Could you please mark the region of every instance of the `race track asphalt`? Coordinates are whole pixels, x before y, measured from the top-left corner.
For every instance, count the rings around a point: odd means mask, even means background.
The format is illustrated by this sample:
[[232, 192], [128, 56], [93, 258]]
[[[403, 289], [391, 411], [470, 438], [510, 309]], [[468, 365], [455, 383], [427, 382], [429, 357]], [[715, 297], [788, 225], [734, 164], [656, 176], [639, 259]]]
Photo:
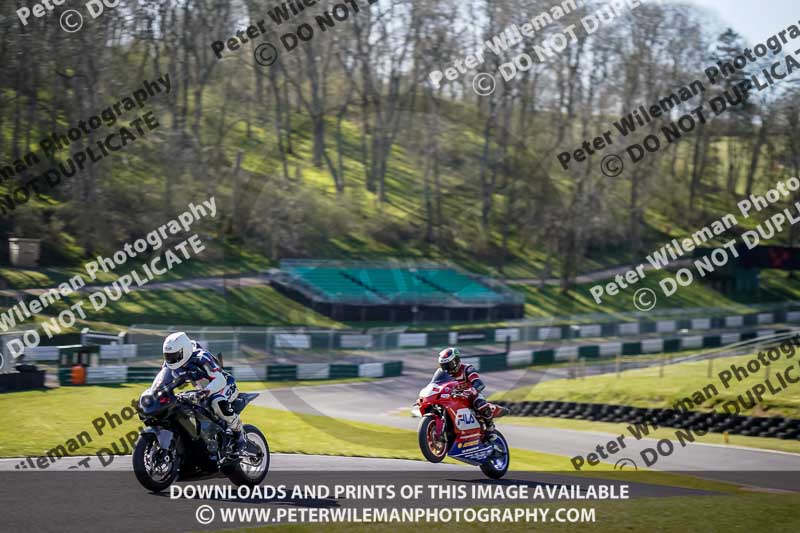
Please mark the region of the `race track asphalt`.
[[[20, 468], [21, 458], [0, 459], [0, 499], [4, 530], [10, 531], [153, 532], [233, 529], [273, 522], [222, 522], [221, 509], [228, 507], [302, 509], [336, 509], [365, 505], [358, 499], [319, 497], [290, 498], [278, 501], [269, 498], [191, 497], [150, 494], [139, 485], [131, 472], [130, 457], [116, 457], [112, 464], [102, 468], [94, 462], [88, 471], [80, 465], [83, 458], [63, 458], [47, 469]], [[412, 483], [417, 484], [511, 485], [542, 486], [601, 484], [603, 473], [597, 472], [592, 478], [576, 477], [568, 458], [593, 452], [596, 446], [617, 437], [611, 434], [505, 424], [499, 419], [498, 426], [513, 447], [565, 456], [563, 472], [517, 472], [513, 467], [502, 481], [490, 481], [476, 467], [393, 459], [273, 454], [270, 474], [263, 484], [273, 486]], [[347, 421], [361, 421], [388, 427], [416, 430], [419, 419], [410, 417], [410, 406], [431, 375], [430, 356], [407, 356], [404, 376], [359, 383], [263, 390], [254, 405], [337, 418], [344, 427], [335, 433], [357, 441], [360, 433], [349, 428]], [[691, 444], [662, 459], [652, 468], [730, 482], [761, 489], [799, 491], [800, 455], [728, 446]], [[554, 368], [546, 370], [513, 370], [490, 373], [484, 377], [493, 392], [565, 377], [568, 368]], [[630, 482], [631, 497], [665, 497], [710, 494], [702, 491]], [[653, 439], [631, 440], [625, 450], [607, 460], [612, 463], [623, 457], [637, 461], [642, 448], [657, 446]], [[199, 524], [195, 514], [202, 505], [211, 506], [217, 519], [208, 524]], [[180, 487], [195, 484], [227, 487], [231, 485], [224, 477], [176, 484]], [[609, 365], [589, 368], [588, 373], [611, 371]], [[481, 502], [461, 499], [458, 504], [471, 507]], [[330, 419], [320, 428], [330, 430]]]
[[[253, 404], [274, 408], [412, 430], [417, 430], [419, 419], [410, 417], [410, 408], [420, 389], [428, 383], [432, 371], [429, 356], [425, 357], [409, 356], [404, 362], [404, 376], [360, 383], [264, 390]], [[781, 476], [775, 476], [773, 472], [800, 472], [800, 454], [723, 445], [688, 443], [684, 447], [673, 438], [675, 449], [669, 456], [660, 456], [653, 469], [674, 472], [693, 472], [702, 477], [768, 489], [795, 490], [798, 484]], [[506, 424], [501, 419], [496, 423], [512, 447], [570, 457], [587, 454], [620, 435], [607, 433]], [[543, 371], [528, 369], [493, 372], [484, 376], [490, 391], [495, 392], [565, 377], [568, 368], [556, 368]], [[644, 466], [640, 451], [646, 448], [656, 448], [658, 440], [643, 438], [638, 441], [627, 435], [626, 448], [604, 460], [612, 465], [623, 458], [630, 459], [639, 466]], [[594, 368], [589, 372], [609, 372], [613, 366]], [[564, 471], [574, 470], [569, 460], [565, 458]], [[347, 432], [337, 431], [338, 436]]]
[[[148, 492], [138, 484], [131, 469], [130, 457], [119, 457], [106, 468], [82, 469], [79, 465], [82, 458], [63, 458], [46, 470], [14, 470], [19, 459], [0, 459], [0, 496], [3, 531], [67, 532], [152, 532], [232, 529], [287, 522], [289, 512], [301, 513], [305, 509], [437, 507], [487, 507], [513, 505], [535, 506], [554, 497], [532, 498], [536, 488], [559, 490], [576, 486], [578, 499], [586, 498], [589, 485], [598, 491], [600, 485], [614, 487], [613, 492], [619, 495], [625, 485], [630, 498], [653, 498], [679, 496], [711, 495], [711, 492], [658, 485], [585, 478], [553, 473], [510, 472], [500, 481], [489, 480], [475, 467], [443, 464], [436, 465], [415, 461], [386, 459], [274, 454], [269, 475], [260, 488], [284, 486], [286, 491], [282, 497], [261, 493], [241, 493], [226, 479], [219, 477], [174, 484], [176, 488], [157, 495]], [[527, 499], [516, 499], [512, 496], [471, 497], [442, 496], [435, 499], [425, 494], [431, 486], [444, 487], [458, 485], [469, 491], [474, 487], [508, 491], [510, 487], [526, 487], [529, 492]], [[404, 486], [421, 486], [422, 496], [406, 500], [359, 494], [335, 494], [336, 486], [392, 486], [398, 495]], [[270, 509], [270, 517], [224, 520], [222, 508]], [[324, 487], [331, 493], [293, 494], [294, 487]], [[200, 523], [198, 517], [202, 506], [204, 513], [213, 513], [214, 519], [208, 523]], [[578, 502], [571, 493], [568, 498], [559, 500], [559, 506], [566, 507]], [[212, 492], [204, 494], [185, 492], [201, 486], [213, 487]], [[295, 514], [292, 521], [303, 522], [315, 520], [301, 514]], [[286, 516], [277, 516], [282, 508]]]

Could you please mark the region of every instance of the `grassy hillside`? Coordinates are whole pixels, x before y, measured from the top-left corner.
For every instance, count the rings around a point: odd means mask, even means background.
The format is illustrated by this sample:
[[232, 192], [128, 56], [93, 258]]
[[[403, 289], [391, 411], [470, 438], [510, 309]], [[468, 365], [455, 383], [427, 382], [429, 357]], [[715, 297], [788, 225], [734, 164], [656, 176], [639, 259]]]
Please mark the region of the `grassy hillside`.
[[671, 274], [663, 272], [647, 272], [645, 279], [613, 296], [603, 296], [600, 305], [596, 303], [590, 292], [595, 283], [580, 284], [566, 294], [557, 286], [540, 287], [528, 285], [511, 285], [516, 290], [524, 292], [526, 299], [526, 315], [531, 317], [548, 316], [568, 316], [573, 314], [596, 313], [612, 314], [636, 311], [632, 298], [638, 289], [649, 288], [655, 292], [658, 299], [656, 306], [650, 313], [655, 316], [660, 310], [697, 307], [725, 309], [734, 312], [748, 312], [748, 304], [766, 304], [800, 299], [800, 279], [793, 278], [787, 271], [766, 270], [761, 272], [760, 291], [724, 293], [716, 290], [707, 283], [700, 281], [696, 281], [688, 287], [679, 287], [676, 293], [669, 297], [663, 295], [659, 282]]
[[[152, 281], [154, 283], [194, 278], [225, 276], [239, 276], [259, 272], [277, 265], [262, 254], [254, 250], [246, 250], [241, 247], [228, 244], [209, 243], [210, 252], [181, 263]], [[71, 265], [46, 267], [36, 269], [5, 266], [0, 267], [0, 281], [9, 289], [44, 288], [53, 287], [76, 275], [80, 275], [88, 282], [85, 266], [88, 262], [93, 261], [95, 257], [91, 257]], [[141, 262], [134, 258], [111, 272], [98, 271], [96, 280], [90, 284], [102, 284], [114, 282], [120, 275], [141, 267]]]
[[[233, 245], [220, 245], [221, 253], [208, 264], [188, 266], [165, 277], [240, 272], [273, 264], [278, 257], [366, 258], [403, 257], [451, 260], [473, 271], [496, 275], [502, 266], [503, 277], [520, 278], [538, 277], [544, 269], [549, 277], [561, 274], [561, 257], [546, 250], [539, 240], [550, 230], [536, 223], [536, 204], [518, 215], [528, 217], [526, 237], [514, 230], [508, 236], [508, 255], [503, 259], [500, 247], [506, 198], [498, 193], [493, 199], [496, 219], [489, 229], [481, 227], [475, 155], [481, 152], [483, 123], [456, 103], [447, 105], [442, 150], [449, 163], [441, 167], [440, 185], [442, 226], [437, 228], [434, 243], [424, 241], [427, 193], [418, 138], [399, 137], [387, 161], [385, 201], [380, 202], [375, 193], [366, 190], [358, 116], [347, 116], [342, 123], [341, 136], [344, 191], [337, 194], [328, 167], [312, 165], [311, 123], [303, 113], [294, 114], [291, 150], [287, 155], [288, 182], [282, 177], [283, 165], [275, 148], [277, 140], [268, 123], [238, 121], [208, 156], [206, 173], [220, 173], [223, 177], [213, 188], [221, 212], [205, 230], [215, 233], [220, 244], [235, 225], [241, 230]], [[104, 221], [92, 235], [74, 232], [70, 221], [86, 212], [58, 189], [46, 201], [34, 200], [14, 211], [14, 219], [0, 226], [0, 233], [44, 239], [44, 273], [53, 280], [69, 273], [98, 252], [112, 253], [121, 244], [163, 223], [164, 175], [170, 173], [168, 149], [158, 138], [146, 140], [128, 155], [133, 165], [113, 158], [101, 163], [115, 196], [105, 199], [121, 212], [97, 213]], [[690, 234], [704, 223], [734, 210], [739, 197], [722, 192], [715, 183], [704, 184], [691, 217], [686, 215], [686, 199], [684, 183], [652, 183], [642, 229], [642, 249], [647, 253], [672, 238]], [[600, 233], [590, 240], [577, 268], [582, 272], [642, 259], [631, 254], [619, 223], [613, 232]], [[534, 201], [567, 208], [574, 181], [557, 167], [548, 170], [548, 191], [521, 191]], [[609, 201], [596, 215], [606, 221], [627, 219], [625, 183], [609, 182]], [[192, 181], [175, 186], [172, 216], [189, 202], [207, 198], [202, 188]], [[0, 273], [12, 286], [46, 283], [39, 275], [25, 277], [7, 269]], [[241, 152], [241, 190], [237, 191], [230, 179], [231, 166]], [[216, 110], [220, 104], [220, 87], [212, 87], [204, 99], [208, 110]], [[410, 122], [428, 118], [425, 112], [404, 117]], [[134, 203], [125, 203], [127, 198], [140, 192], [144, 195]], [[337, 122], [329, 116], [328, 131], [337, 131]], [[721, 143], [712, 150], [724, 156]], [[689, 155], [680, 152], [678, 166]], [[7, 260], [6, 249], [0, 249], [0, 257]], [[29, 138], [37, 139], [42, 132], [33, 132]], [[537, 153], [524, 154], [537, 161]], [[216, 124], [209, 116], [207, 127]], [[7, 127], [0, 135], [10, 136]]]
[[343, 324], [323, 316], [280, 294], [269, 286], [246, 288], [233, 288], [222, 291], [207, 289], [140, 291], [132, 292], [116, 302], [111, 302], [100, 311], [95, 311], [88, 298], [90, 293], [82, 293], [65, 298], [48, 308], [48, 313], [38, 316], [39, 320], [44, 320], [79, 300], [84, 299], [84, 308], [87, 314], [87, 321], [78, 321], [74, 327], [63, 332], [77, 332], [83, 327], [121, 330], [130, 325], [137, 323], [172, 324], [214, 326], [278, 326], [301, 325], [312, 327], [341, 328]]
[[[482, 122], [457, 103], [447, 105], [441, 150], [449, 163], [441, 167], [442, 222], [431, 244], [423, 239], [427, 193], [418, 138], [400, 136], [392, 148], [386, 172], [386, 199], [381, 203], [374, 192], [367, 191], [358, 116], [345, 116], [341, 126], [343, 192], [337, 193], [328, 168], [313, 166], [311, 124], [303, 112], [292, 115], [291, 152], [287, 154], [287, 180], [276, 147], [278, 140], [268, 121], [237, 121], [209, 154], [205, 172], [223, 176], [213, 187], [191, 180], [175, 186], [172, 216], [188, 202], [206, 198], [209, 187], [218, 198], [218, 219], [200, 229], [210, 235], [208, 253], [181, 266], [154, 281], [249, 273], [275, 266], [280, 257], [346, 258], [350, 259], [398, 257], [452, 261], [476, 273], [512, 278], [559, 277], [562, 267], [560, 256], [547, 251], [540, 238], [549, 230], [536, 224], [536, 203], [518, 215], [531, 218], [528, 238], [516, 231], [507, 235], [509, 255], [501, 260], [500, 245], [504, 238], [499, 214], [488, 229], [481, 226], [474, 156], [482, 146]], [[164, 222], [164, 175], [170, 172], [168, 150], [154, 137], [129, 154], [131, 165], [112, 159], [103, 163], [113, 194], [105, 199], [117, 208], [91, 235], [75, 233], [70, 221], [87, 211], [61, 192], [45, 201], [33, 200], [14, 213], [14, 220], [0, 227], [1, 232], [44, 239], [43, 269], [16, 269], [0, 264], [0, 284], [8, 288], [50, 287], [83, 270], [81, 265], [99, 253], [110, 254], [133, 236], [139, 236]], [[266, 289], [237, 289], [221, 294], [208, 291], [190, 295], [164, 291], [135, 295], [112, 305], [91, 320], [122, 325], [143, 321], [219, 325], [334, 325], [329, 321]], [[722, 192], [718, 184], [704, 182], [691, 217], [686, 212], [685, 183], [662, 186], [654, 181], [643, 221], [642, 248], [648, 253], [673, 237], [682, 237], [735, 208], [739, 196]], [[636, 288], [655, 288], [664, 274], [650, 273], [643, 282], [597, 305], [588, 292], [592, 284], [580, 285], [566, 294], [557, 286], [516, 286], [526, 297], [526, 315], [535, 317], [636, 311], [631, 301]], [[781, 301], [800, 298], [800, 284], [777, 271], [763, 275], [763, 290], [756, 294], [722, 294], [700, 282], [659, 303], [656, 309], [711, 306], [744, 311], [743, 304]], [[620, 225], [591, 239], [577, 269], [584, 272], [644, 259], [631, 256]], [[557, 168], [549, 171], [547, 191], [523, 190], [520, 194], [569, 209], [567, 202], [575, 183]], [[607, 183], [610, 201], [595, 214], [607, 221], [627, 218], [627, 188], [621, 181]], [[203, 102], [212, 115], [221, 104], [221, 86], [211, 86]], [[242, 153], [239, 181], [232, 183], [229, 169]], [[501, 214], [507, 199], [499, 193], [493, 197], [495, 210]], [[712, 150], [723, 163], [724, 147], [718, 142]], [[107, 283], [116, 279], [113, 274], [102, 274], [97, 282]], [[329, 116], [328, 132], [338, 131], [336, 122]], [[742, 228], [754, 227], [756, 219], [743, 221]], [[423, 113], [405, 118], [412, 121], [428, 117]], [[678, 167], [689, 153], [678, 153]], [[761, 182], [772, 184], [766, 172]], [[136, 201], [125, 201], [141, 192]], [[11, 135], [7, 127], [0, 136]]]

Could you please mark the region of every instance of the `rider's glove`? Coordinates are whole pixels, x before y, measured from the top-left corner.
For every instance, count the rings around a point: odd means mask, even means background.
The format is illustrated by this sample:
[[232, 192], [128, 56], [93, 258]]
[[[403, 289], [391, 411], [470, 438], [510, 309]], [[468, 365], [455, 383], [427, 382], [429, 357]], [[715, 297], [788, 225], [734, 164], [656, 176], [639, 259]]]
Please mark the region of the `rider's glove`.
[[453, 395], [457, 396], [466, 397], [464, 398], [469, 397], [473, 394], [473, 390], [475, 390], [468, 386], [459, 386], [453, 391]]

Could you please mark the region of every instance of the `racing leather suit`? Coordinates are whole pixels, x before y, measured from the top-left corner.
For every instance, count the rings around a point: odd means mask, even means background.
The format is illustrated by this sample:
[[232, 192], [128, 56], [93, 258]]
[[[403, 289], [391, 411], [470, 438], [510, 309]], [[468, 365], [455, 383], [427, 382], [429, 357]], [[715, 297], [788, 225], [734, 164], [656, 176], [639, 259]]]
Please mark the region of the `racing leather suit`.
[[481, 392], [485, 389], [485, 385], [481, 380], [479, 375], [472, 365], [461, 362], [455, 373], [451, 373], [452, 377], [456, 380], [475, 389], [477, 393], [473, 396], [472, 403], [473, 408], [485, 424], [487, 432], [494, 430], [492, 407]]
[[195, 387], [208, 393], [207, 402], [215, 416], [225, 423], [226, 428], [237, 434], [241, 432], [242, 426], [239, 416], [234, 412], [231, 403], [237, 398], [239, 393], [233, 376], [223, 370], [219, 365], [213, 355], [196, 342], [192, 341], [192, 354], [189, 360], [181, 367], [172, 371], [175, 379], [183, 378], [192, 382]]

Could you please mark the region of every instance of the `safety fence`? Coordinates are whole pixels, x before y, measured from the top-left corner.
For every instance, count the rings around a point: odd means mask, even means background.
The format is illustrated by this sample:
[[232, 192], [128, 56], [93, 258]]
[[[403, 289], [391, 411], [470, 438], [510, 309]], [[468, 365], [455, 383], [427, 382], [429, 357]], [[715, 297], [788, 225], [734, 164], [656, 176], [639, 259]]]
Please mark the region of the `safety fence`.
[[717, 348], [755, 339], [764, 339], [790, 333], [789, 329], [766, 329], [711, 335], [698, 335], [651, 339], [628, 342], [606, 342], [591, 344], [561, 346], [556, 348], [513, 350], [507, 353], [462, 357], [463, 361], [473, 365], [477, 371], [487, 372], [534, 365], [542, 365], [586, 359], [610, 358], [619, 355], [642, 355], [677, 352], [696, 349]]
[[[25, 362], [57, 362], [61, 364], [67, 364], [67, 358], [78, 352], [89, 355], [86, 362], [94, 365], [109, 361], [118, 361], [135, 358], [139, 355], [139, 347], [134, 344], [106, 344], [102, 345], [92, 344], [81, 344], [77, 345], [25, 347], [23, 353]], [[3, 340], [6, 341], [10, 338], [14, 338], [13, 334], [5, 335]], [[160, 355], [160, 350], [152, 354], [146, 354], [156, 356]]]
[[456, 345], [559, 341], [611, 337], [618, 337], [725, 329], [749, 328], [779, 324], [800, 323], [800, 307], [787, 306], [783, 308], [751, 313], [676, 319], [570, 324], [542, 324], [446, 331], [409, 331], [398, 328], [361, 331], [263, 328], [201, 328], [185, 326], [134, 325], [128, 331], [127, 342], [139, 345], [139, 353], [159, 353], [164, 336], [174, 331], [185, 331], [212, 352], [221, 352], [238, 357], [244, 353], [265, 354], [295, 351], [319, 351], [360, 350], [383, 351], [407, 348], [423, 348]]
[[[401, 361], [354, 364], [303, 364], [255, 365], [235, 365], [225, 368], [239, 381], [288, 381], [327, 380], [351, 378], [380, 378], [398, 376], [402, 374], [403, 365]], [[85, 384], [112, 384], [146, 382], [151, 382], [160, 371], [160, 367], [150, 366], [105, 365], [86, 368]], [[59, 384], [64, 385], [73, 385], [73, 368], [61, 367], [58, 371]]]
[[[628, 342], [617, 341], [561, 346], [550, 348], [514, 350], [508, 352], [466, 356], [462, 359], [483, 373], [513, 368], [590, 359], [606, 358], [621, 355], [639, 355], [667, 353], [723, 347], [755, 339], [770, 338], [791, 333], [791, 329], [761, 329], [708, 335], [690, 335], [674, 337], [645, 339]], [[351, 378], [376, 378], [398, 376], [402, 374], [403, 364], [400, 360], [391, 362], [347, 363], [254, 364], [248, 365], [236, 364], [225, 367], [240, 381], [274, 381], [319, 380]], [[98, 365], [92, 356], [101, 356], [106, 348], [105, 354], [135, 353], [135, 346], [121, 345], [97, 346], [70, 345], [72, 346], [48, 347], [47, 359], [59, 362], [58, 377], [62, 385], [73, 384], [73, 370], [68, 362], [77, 354], [84, 356], [82, 361], [89, 364], [82, 379], [87, 384], [107, 384], [151, 381], [161, 369], [157, 366]]]

